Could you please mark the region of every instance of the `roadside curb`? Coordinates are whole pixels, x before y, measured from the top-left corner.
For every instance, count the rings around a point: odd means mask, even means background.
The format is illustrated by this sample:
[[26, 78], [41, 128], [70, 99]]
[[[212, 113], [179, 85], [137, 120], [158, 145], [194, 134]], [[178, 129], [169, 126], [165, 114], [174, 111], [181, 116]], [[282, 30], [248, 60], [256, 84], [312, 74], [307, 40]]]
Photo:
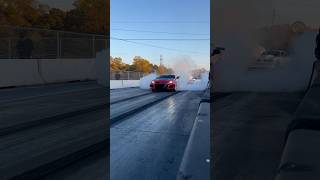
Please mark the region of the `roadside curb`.
[[177, 177], [177, 180], [209, 180], [210, 178], [210, 119], [210, 96], [209, 98], [209, 103], [205, 95], [205, 98], [201, 100], [199, 107], [198, 113], [193, 126], [183, 157], [179, 170]]

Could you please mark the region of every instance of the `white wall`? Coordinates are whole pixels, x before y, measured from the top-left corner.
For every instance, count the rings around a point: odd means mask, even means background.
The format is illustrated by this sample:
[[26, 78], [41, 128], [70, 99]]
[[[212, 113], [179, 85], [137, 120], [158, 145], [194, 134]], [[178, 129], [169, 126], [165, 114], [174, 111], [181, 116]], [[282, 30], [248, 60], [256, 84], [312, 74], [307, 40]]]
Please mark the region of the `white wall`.
[[96, 80], [95, 65], [95, 59], [0, 59], [0, 87], [31, 85], [51, 83], [64, 82], [76, 80]]
[[133, 87], [139, 87], [139, 80], [110, 80], [110, 89], [126, 88]]

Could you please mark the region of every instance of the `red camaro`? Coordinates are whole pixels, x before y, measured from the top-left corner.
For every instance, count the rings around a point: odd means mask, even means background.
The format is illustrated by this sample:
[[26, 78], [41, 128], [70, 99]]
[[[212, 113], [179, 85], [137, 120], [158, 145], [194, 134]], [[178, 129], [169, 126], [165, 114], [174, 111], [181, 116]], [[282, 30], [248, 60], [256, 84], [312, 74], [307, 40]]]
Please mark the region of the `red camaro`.
[[179, 76], [176, 77], [175, 75], [160, 75], [160, 76], [153, 80], [150, 85], [150, 89], [154, 92], [157, 91], [161, 91], [165, 90], [170, 91], [175, 91], [176, 89], [177, 84], [176, 80], [179, 79]]

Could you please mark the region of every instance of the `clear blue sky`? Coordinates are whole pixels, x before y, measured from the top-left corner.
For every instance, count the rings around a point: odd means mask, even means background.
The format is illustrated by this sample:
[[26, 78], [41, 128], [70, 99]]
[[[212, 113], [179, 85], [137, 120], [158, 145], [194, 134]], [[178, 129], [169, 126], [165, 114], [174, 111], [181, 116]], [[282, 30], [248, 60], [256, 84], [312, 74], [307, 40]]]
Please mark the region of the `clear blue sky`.
[[[210, 40], [184, 41], [177, 41], [141, 40], [131, 40], [131, 41], [150, 45], [154, 45], [175, 50], [170, 50], [164, 49], [112, 39], [112, 38], [129, 39], [210, 39], [210, 0], [110, 0], [111, 11], [110, 9], [111, 17], [111, 47], [110, 54], [114, 57], [121, 57], [127, 63], [131, 63], [134, 56], [141, 56], [151, 61], [152, 63], [159, 64], [160, 55], [162, 55], [164, 60], [164, 64], [170, 66], [174, 60], [184, 56], [192, 59], [194, 63], [209, 70], [210, 48]], [[126, 30], [131, 30], [174, 33], [183, 33], [177, 34], [155, 33], [145, 32], [123, 31]]]

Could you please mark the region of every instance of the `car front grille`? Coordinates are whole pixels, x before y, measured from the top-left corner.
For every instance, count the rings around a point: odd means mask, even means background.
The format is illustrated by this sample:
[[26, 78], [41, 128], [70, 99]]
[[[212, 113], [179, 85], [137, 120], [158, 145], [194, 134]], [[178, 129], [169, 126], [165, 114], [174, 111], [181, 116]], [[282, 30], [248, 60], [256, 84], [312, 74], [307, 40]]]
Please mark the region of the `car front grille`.
[[165, 86], [165, 84], [155, 84], [155, 88], [158, 89], [163, 89]]

